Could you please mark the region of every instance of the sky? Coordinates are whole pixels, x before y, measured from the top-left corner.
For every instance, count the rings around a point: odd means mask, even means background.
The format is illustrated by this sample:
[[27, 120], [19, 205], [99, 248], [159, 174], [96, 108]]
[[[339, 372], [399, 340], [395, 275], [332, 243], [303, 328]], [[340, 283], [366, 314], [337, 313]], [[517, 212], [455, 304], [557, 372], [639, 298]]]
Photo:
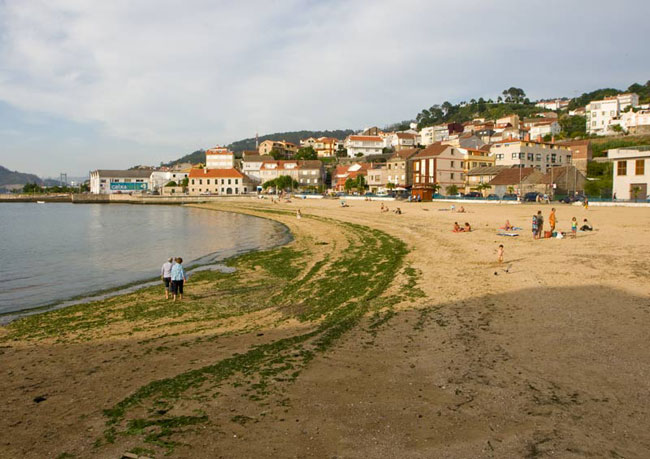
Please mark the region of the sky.
[[474, 98], [496, 98], [502, 90], [514, 86], [523, 88], [531, 99], [576, 95], [602, 87], [626, 88], [632, 83], [650, 81], [650, 51], [647, 28], [650, 6], [649, 0], [525, 0], [464, 1], [422, 0], [262, 0], [258, 1], [172, 0], [0, 0], [0, 166], [44, 176], [82, 176], [97, 168], [126, 168], [138, 164], [156, 165], [194, 151], [268, 133], [298, 130], [355, 129], [413, 119], [421, 109], [446, 101], [457, 102]]

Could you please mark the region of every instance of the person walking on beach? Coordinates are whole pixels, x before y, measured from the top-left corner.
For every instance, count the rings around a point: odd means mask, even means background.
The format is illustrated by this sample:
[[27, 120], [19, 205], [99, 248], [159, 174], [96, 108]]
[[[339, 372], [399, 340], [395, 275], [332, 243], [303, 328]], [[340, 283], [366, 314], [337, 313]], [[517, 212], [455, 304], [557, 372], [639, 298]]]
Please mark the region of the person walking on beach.
[[541, 211], [542, 210], [538, 211], [537, 220], [538, 230], [537, 235], [538, 233], [538, 239], [543, 238], [544, 236], [543, 228], [544, 226], [544, 219]]
[[187, 280], [187, 278], [184, 270], [182, 264], [183, 261], [181, 257], [177, 257], [175, 260], [176, 263], [172, 266], [171, 271], [171, 292], [173, 297], [173, 301], [176, 301], [178, 294], [179, 300], [183, 300], [183, 288], [184, 284]]
[[171, 272], [173, 264], [173, 258], [171, 257], [161, 266], [161, 278], [164, 284], [165, 290], [165, 298], [169, 300], [169, 294], [171, 279]]
[[557, 223], [556, 212], [555, 214], [556, 210], [555, 208], [552, 208], [549, 217], [550, 231], [553, 232], [555, 231], [556, 223]]

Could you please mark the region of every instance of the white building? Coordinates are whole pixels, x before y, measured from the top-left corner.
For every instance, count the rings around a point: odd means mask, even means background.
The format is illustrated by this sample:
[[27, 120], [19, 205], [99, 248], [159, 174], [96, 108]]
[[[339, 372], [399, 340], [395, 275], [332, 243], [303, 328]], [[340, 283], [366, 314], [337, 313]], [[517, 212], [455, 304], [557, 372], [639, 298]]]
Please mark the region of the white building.
[[535, 106], [549, 110], [553, 110], [555, 111], [567, 108], [569, 104], [569, 100], [563, 99], [555, 99], [553, 100], [541, 100], [536, 103]]
[[529, 129], [529, 134], [531, 139], [543, 139], [547, 135], [555, 136], [561, 132], [561, 127], [557, 120], [553, 119], [541, 119], [538, 121], [530, 122], [525, 124]]
[[397, 151], [404, 149], [408, 149], [413, 148], [417, 145], [417, 133], [399, 132], [395, 132], [391, 137], [391, 146]]
[[161, 192], [162, 188], [170, 182], [176, 182], [179, 186], [185, 178], [189, 176], [190, 169], [182, 171], [152, 171], [149, 180], [149, 189], [152, 191], [156, 191]]
[[650, 181], [650, 146], [645, 146], [641, 147], [633, 147], [614, 149], [608, 150], [608, 157], [613, 163], [613, 195], [618, 199], [629, 199], [646, 200]]
[[104, 194], [142, 192], [148, 191], [150, 178], [152, 170], [135, 169], [137, 170], [99, 170], [91, 171], [90, 176], [90, 192], [96, 194]]
[[273, 161], [272, 157], [268, 155], [261, 155], [248, 153], [244, 153], [242, 157], [242, 172], [252, 180], [258, 183], [260, 183], [262, 179], [260, 171], [265, 160], [266, 161]]
[[593, 101], [586, 106], [586, 115], [587, 119], [586, 124], [587, 134], [606, 135], [612, 133], [612, 126], [617, 125], [621, 125], [620, 115], [626, 108], [638, 106], [639, 97], [634, 92], [605, 98], [604, 100]]
[[572, 158], [572, 152], [566, 147], [555, 144], [512, 139], [493, 143], [490, 149], [490, 153], [494, 155], [496, 166], [505, 166], [532, 167], [544, 173], [551, 167], [558, 166], [567, 166], [571, 164]]
[[635, 112], [631, 110], [623, 113], [621, 116], [621, 125], [626, 131], [633, 134], [642, 133], [650, 133], [650, 110], [640, 110]]
[[360, 154], [364, 156], [377, 154], [381, 154], [384, 147], [384, 139], [378, 135], [350, 135], [345, 140], [344, 145], [347, 150], [347, 155], [350, 157], [354, 157]]
[[230, 151], [225, 147], [221, 147], [217, 146], [217, 147], [210, 149], [206, 150], [206, 165], [205, 165], [207, 169], [233, 169], [235, 164], [234, 163], [234, 153]]
[[421, 129], [419, 133], [419, 141], [421, 145], [426, 146], [431, 145], [438, 142], [445, 141], [449, 139], [449, 130], [446, 124], [432, 126], [426, 127]]

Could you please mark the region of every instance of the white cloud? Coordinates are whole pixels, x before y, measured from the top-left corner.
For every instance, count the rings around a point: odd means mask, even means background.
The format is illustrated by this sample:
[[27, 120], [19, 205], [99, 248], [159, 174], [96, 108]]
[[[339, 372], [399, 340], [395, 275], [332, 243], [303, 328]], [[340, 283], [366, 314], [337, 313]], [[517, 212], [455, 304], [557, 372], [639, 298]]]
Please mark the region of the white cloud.
[[[185, 150], [278, 130], [357, 127], [412, 118], [420, 109], [437, 102], [495, 95], [510, 85], [523, 86], [532, 96], [549, 96], [601, 86], [623, 86], [647, 76], [650, 60], [644, 43], [642, 19], [650, 13], [647, 1], [622, 1], [618, 5], [636, 13], [613, 16], [599, 12], [592, 1], [561, 2], [552, 0], [524, 2], [512, 0], [493, 2], [470, 0], [461, 3], [444, 1], [181, 1], [121, 1], [24, 0], [0, 2], [0, 99], [23, 110], [42, 112], [78, 122], [99, 125], [104, 135], [148, 145]], [[620, 51], [630, 49], [639, 58], [626, 63]]]

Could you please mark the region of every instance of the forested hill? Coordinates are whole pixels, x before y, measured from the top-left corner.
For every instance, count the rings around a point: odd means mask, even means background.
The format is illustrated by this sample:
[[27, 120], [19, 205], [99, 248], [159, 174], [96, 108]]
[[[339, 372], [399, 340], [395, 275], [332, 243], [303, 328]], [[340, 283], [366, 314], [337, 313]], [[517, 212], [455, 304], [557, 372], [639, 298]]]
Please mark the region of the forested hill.
[[23, 173], [15, 171], [11, 171], [3, 166], [0, 166], [0, 187], [8, 185], [23, 185], [27, 183], [35, 183], [39, 185], [44, 185], [44, 181], [37, 176], [33, 174]]
[[[283, 140], [294, 143], [298, 145], [301, 139], [305, 139], [311, 137], [332, 137], [343, 140], [349, 135], [354, 133], [355, 131], [347, 129], [346, 130], [304, 131], [296, 131], [276, 133], [258, 137], [260, 143], [265, 140]], [[205, 162], [205, 150], [197, 150], [180, 158], [169, 162], [163, 165], [172, 166], [176, 164], [185, 163], [197, 164]], [[256, 138], [250, 138], [232, 142], [227, 147], [236, 153], [240, 153], [246, 150], [255, 150], [256, 142]]]

